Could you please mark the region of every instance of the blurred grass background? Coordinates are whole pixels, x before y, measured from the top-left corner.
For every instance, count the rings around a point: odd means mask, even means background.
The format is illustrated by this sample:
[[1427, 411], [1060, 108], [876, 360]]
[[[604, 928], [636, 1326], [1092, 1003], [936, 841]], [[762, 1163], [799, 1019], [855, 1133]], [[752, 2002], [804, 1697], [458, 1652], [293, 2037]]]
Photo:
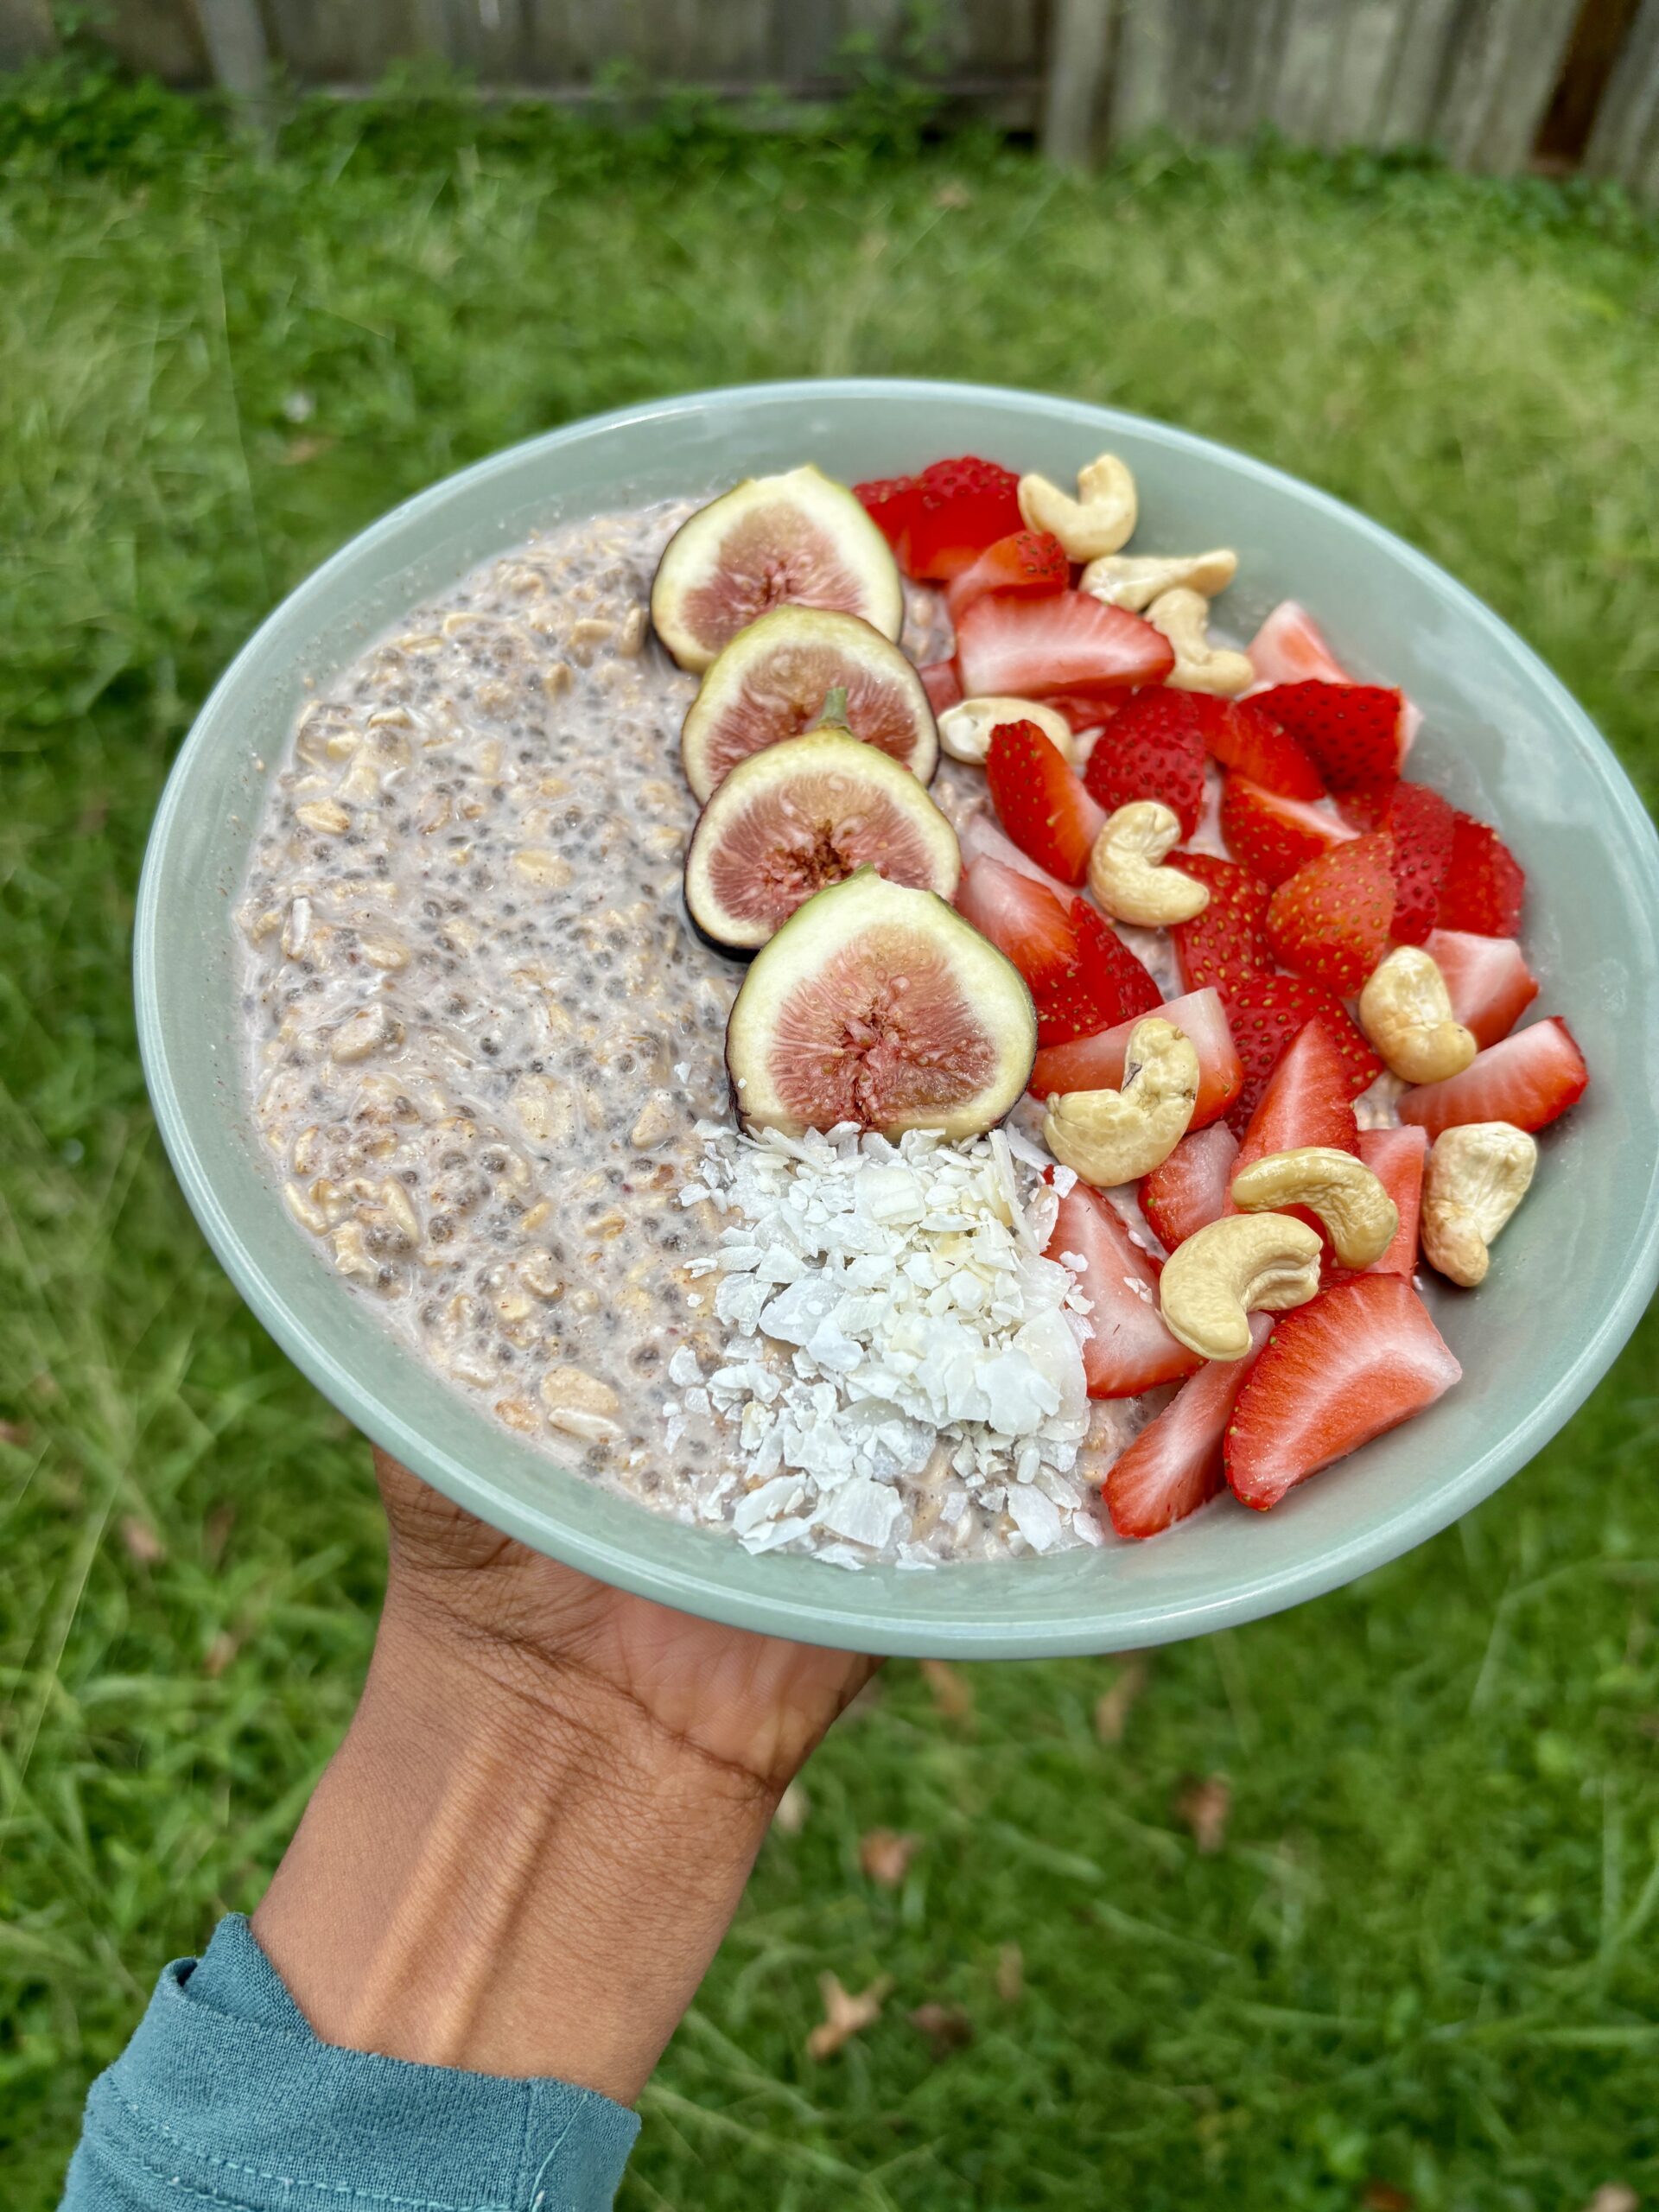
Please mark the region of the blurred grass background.
[[[753, 136], [679, 105], [626, 139], [542, 110], [483, 116], [454, 94], [290, 108], [263, 150], [177, 99], [89, 79], [72, 63], [37, 72], [0, 93], [0, 2140], [13, 2212], [53, 2205], [87, 2083], [127, 2037], [161, 1961], [200, 1946], [217, 1913], [252, 1904], [349, 1712], [368, 1650], [383, 1561], [365, 1453], [240, 1310], [177, 1198], [144, 1107], [128, 997], [129, 924], [144, 832], [169, 759], [212, 678], [270, 605], [324, 555], [396, 499], [497, 446], [645, 394], [770, 375], [888, 371], [1004, 380], [1126, 404], [1241, 445], [1357, 502], [1445, 562], [1540, 647], [1594, 713], [1651, 800], [1659, 791], [1659, 263], [1655, 236], [1615, 196], [1459, 180], [1422, 162], [1147, 150], [1080, 181], [986, 138], [922, 144], [899, 101], [878, 98], [792, 140]], [[1659, 2201], [1659, 1400], [1652, 1316], [1611, 1376], [1539, 1462], [1458, 1529], [1359, 1586], [1253, 1628], [1135, 1659], [937, 1671], [898, 1664], [823, 1752], [646, 2103], [626, 2208], [949, 2207], [1561, 2208]], [[853, 1988], [893, 1978], [882, 2018], [826, 2064], [804, 2055], [826, 1969]], [[916, 1840], [896, 1883], [863, 1871], [860, 1840], [881, 1828]]]

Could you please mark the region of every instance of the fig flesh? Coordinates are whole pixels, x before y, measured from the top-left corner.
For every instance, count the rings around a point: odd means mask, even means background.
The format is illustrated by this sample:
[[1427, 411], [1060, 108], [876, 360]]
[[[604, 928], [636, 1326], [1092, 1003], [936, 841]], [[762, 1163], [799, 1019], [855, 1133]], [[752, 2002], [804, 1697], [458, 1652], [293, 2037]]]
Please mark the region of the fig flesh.
[[893, 758], [925, 784], [931, 779], [939, 758], [937, 727], [922, 680], [901, 652], [869, 623], [853, 615], [791, 606], [764, 614], [733, 639], [709, 668], [683, 726], [682, 756], [688, 781], [700, 803], [705, 803], [735, 763], [781, 740], [795, 738], [814, 727], [828, 692], [839, 686], [848, 693], [844, 719], [853, 735]]
[[933, 1128], [955, 1140], [975, 1135], [1002, 1120], [1017, 1102], [1032, 1071], [1037, 1020], [1028, 988], [1010, 962], [937, 894], [892, 883], [865, 868], [805, 901], [756, 956], [734, 1005], [728, 1027], [727, 1059], [737, 1108], [745, 1123], [791, 1134], [851, 1122], [895, 1137], [910, 1128]]
[[845, 731], [828, 725], [742, 760], [721, 782], [699, 818], [686, 856], [685, 897], [692, 921], [711, 942], [735, 951], [752, 951], [763, 945], [805, 900], [868, 865], [890, 881], [952, 898], [960, 875], [960, 851], [953, 827], [907, 769]]
[[691, 515], [664, 550], [652, 586], [651, 608], [656, 632], [680, 666], [700, 674], [741, 631], [772, 608], [788, 603], [861, 617], [890, 639], [898, 639], [905, 615], [901, 581], [887, 541], [849, 491], [808, 464], [781, 474], [746, 480]]

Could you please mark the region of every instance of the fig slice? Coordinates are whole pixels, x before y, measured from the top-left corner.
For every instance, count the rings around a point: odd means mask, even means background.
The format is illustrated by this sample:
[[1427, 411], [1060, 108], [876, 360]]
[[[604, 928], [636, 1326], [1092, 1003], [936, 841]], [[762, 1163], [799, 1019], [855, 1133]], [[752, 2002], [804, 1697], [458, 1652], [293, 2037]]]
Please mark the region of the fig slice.
[[789, 603], [862, 617], [890, 640], [899, 638], [905, 603], [899, 570], [887, 540], [851, 492], [807, 464], [782, 474], [747, 480], [692, 514], [664, 550], [652, 586], [650, 611], [658, 634], [681, 668], [702, 673], [738, 632], [773, 607]]
[[893, 760], [827, 722], [813, 732], [748, 756], [722, 780], [699, 818], [686, 855], [685, 896], [691, 919], [703, 935], [720, 946], [743, 952], [762, 946], [806, 899], [868, 864], [889, 881], [953, 898], [962, 868], [956, 831], [913, 777]]
[[808, 899], [757, 954], [733, 1007], [728, 1027], [726, 1058], [738, 1111], [747, 1125], [793, 1134], [851, 1122], [895, 1137], [910, 1128], [936, 1128], [952, 1140], [972, 1136], [1002, 1120], [1018, 1100], [1034, 1062], [1037, 1018], [1028, 989], [1011, 963], [934, 893], [891, 883], [867, 868]]
[[938, 760], [938, 740], [933, 713], [920, 678], [902, 652], [877, 629], [855, 615], [789, 606], [764, 614], [730, 642], [709, 668], [682, 728], [682, 755], [687, 779], [700, 803], [705, 803], [735, 763], [779, 741], [795, 738], [814, 727], [827, 694], [839, 686], [847, 692], [846, 723], [855, 736], [895, 760], [924, 783], [931, 780]]

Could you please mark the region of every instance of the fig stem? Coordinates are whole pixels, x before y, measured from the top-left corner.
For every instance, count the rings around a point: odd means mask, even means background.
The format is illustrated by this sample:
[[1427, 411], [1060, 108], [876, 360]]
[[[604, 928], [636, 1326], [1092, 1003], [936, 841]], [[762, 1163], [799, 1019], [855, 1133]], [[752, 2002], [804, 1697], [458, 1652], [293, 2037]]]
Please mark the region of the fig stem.
[[848, 728], [848, 692], [846, 685], [837, 684], [828, 692], [818, 718], [817, 727], [833, 726]]

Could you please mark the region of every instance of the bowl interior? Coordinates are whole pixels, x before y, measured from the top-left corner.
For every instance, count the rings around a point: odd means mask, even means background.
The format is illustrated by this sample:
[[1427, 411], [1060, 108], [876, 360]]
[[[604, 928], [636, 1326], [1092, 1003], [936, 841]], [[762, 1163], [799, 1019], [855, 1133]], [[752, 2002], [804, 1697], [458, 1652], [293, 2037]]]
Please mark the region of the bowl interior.
[[[455, 1498], [538, 1548], [667, 1604], [745, 1626], [872, 1650], [988, 1657], [1135, 1647], [1241, 1621], [1321, 1592], [1409, 1548], [1482, 1498], [1534, 1453], [1584, 1397], [1633, 1327], [1658, 1271], [1659, 843], [1631, 786], [1579, 708], [1534, 655], [1477, 600], [1404, 543], [1318, 492], [1221, 447], [1129, 415], [1033, 395], [951, 385], [844, 381], [758, 386], [645, 405], [536, 439], [438, 485], [366, 531], [299, 588], [264, 624], [216, 687], [177, 762], [156, 822], [141, 890], [136, 969], [142, 1045], [162, 1131], [193, 1210], [237, 1285], [288, 1354], [360, 1428]], [[1241, 578], [1221, 605], [1227, 627], [1244, 635], [1278, 598], [1303, 597], [1356, 673], [1402, 684], [1426, 712], [1414, 765], [1455, 802], [1496, 819], [1529, 874], [1527, 947], [1544, 981], [1540, 1007], [1567, 1015], [1593, 1070], [1587, 1100], [1545, 1139], [1541, 1173], [1478, 1297], [1430, 1288], [1439, 1322], [1465, 1367], [1465, 1382], [1429, 1412], [1255, 1516], [1225, 1500], [1154, 1542], [929, 1573], [874, 1567], [855, 1574], [776, 1554], [753, 1558], [726, 1535], [671, 1523], [555, 1465], [430, 1373], [324, 1268], [287, 1217], [243, 1103], [237, 1052], [237, 953], [231, 919], [263, 793], [300, 703], [395, 617], [537, 526], [812, 461], [844, 480], [898, 473], [939, 453], [976, 451], [1063, 480], [1108, 445], [1135, 470], [1148, 548], [1236, 547]]]

